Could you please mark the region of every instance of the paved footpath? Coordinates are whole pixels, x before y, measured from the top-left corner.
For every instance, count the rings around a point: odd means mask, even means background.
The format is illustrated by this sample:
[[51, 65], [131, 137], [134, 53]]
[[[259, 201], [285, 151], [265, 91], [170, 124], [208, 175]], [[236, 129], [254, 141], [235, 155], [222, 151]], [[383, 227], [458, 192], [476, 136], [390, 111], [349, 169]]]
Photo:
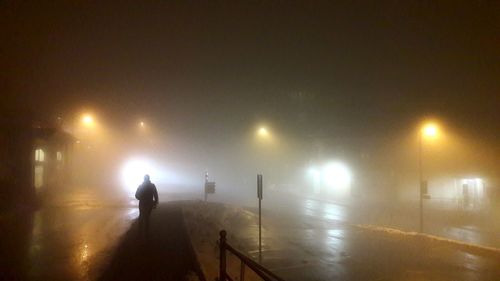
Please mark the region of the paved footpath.
[[[189, 242], [188, 236], [186, 235], [181, 208], [178, 204], [172, 203], [165, 203], [158, 206], [151, 215], [150, 232], [148, 239], [139, 236], [137, 221], [133, 224], [130, 230], [126, 233], [117, 249], [108, 267], [104, 270], [103, 274], [99, 280], [102, 281], [121, 280], [119, 281], [138, 280], [150, 281], [157, 280], [196, 280], [195, 275], [195, 264]], [[185, 276], [192, 276], [189, 278]]]

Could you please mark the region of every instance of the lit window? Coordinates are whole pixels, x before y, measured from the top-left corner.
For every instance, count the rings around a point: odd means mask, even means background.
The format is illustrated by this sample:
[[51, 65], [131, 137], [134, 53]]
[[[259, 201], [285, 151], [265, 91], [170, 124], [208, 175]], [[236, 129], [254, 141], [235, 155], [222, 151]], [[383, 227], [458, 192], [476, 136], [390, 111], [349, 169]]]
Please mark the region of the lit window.
[[63, 157], [62, 152], [58, 151], [57, 151], [56, 155], [57, 161], [62, 161]]
[[44, 162], [45, 158], [45, 154], [43, 150], [41, 149], [36, 149], [35, 152], [35, 161], [40, 162]]
[[38, 191], [44, 184], [44, 169], [43, 165], [36, 165], [34, 171], [34, 185], [37, 190]]

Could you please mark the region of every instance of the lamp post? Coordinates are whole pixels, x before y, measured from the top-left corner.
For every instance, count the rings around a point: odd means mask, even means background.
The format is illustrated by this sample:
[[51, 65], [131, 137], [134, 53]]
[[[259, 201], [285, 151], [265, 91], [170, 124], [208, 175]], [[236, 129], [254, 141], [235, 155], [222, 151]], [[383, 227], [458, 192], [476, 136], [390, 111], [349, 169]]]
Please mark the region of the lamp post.
[[271, 135], [269, 129], [265, 126], [261, 126], [256, 129], [255, 133], [256, 147], [257, 151], [256, 155], [257, 163], [257, 169], [259, 174], [266, 174], [268, 164], [266, 160], [268, 159], [267, 156], [267, 152], [269, 151], [266, 151], [269, 145], [269, 143], [271, 139]]
[[88, 145], [88, 143], [95, 132], [96, 128], [96, 122], [95, 118], [92, 114], [88, 113], [84, 113], [86, 114], [81, 115], [80, 120], [81, 125], [79, 127], [79, 134], [83, 141]]
[[423, 170], [423, 137], [429, 138], [433, 138], [437, 137], [438, 133], [438, 126], [432, 123], [429, 123], [424, 125], [419, 133], [419, 146], [418, 150], [419, 150], [418, 156], [419, 166], [419, 217], [420, 221], [419, 226], [419, 231], [423, 233], [423, 206], [424, 188], [426, 191], [426, 185], [428, 184], [424, 181]]
[[[261, 205], [263, 197], [263, 176], [260, 172], [257, 176], [257, 195], [259, 202], [259, 226], [258, 233], [259, 255], [259, 263], [262, 259], [262, 235], [261, 230], [262, 226], [261, 215]], [[268, 142], [271, 138], [269, 131], [266, 127], [262, 126], [258, 128], [256, 134], [258, 139], [262, 142]], [[264, 169], [260, 168], [262, 170], [267, 171], [267, 167], [268, 163], [267, 161], [262, 161], [266, 157], [264, 151], [260, 148], [261, 151], [260, 156], [262, 163], [258, 163], [261, 165], [265, 165]]]

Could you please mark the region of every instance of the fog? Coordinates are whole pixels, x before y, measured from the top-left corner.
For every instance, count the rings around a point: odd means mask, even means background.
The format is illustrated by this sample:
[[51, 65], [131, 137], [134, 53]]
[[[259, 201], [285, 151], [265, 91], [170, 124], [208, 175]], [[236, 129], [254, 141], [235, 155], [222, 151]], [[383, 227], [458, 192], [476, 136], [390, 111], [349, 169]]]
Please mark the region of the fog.
[[[498, 254], [500, 247], [500, 36], [499, 1], [116, 1], [4, 1], [0, 2], [0, 238], [1, 280], [94, 280], [90, 275], [120, 244], [129, 254], [117, 271], [141, 269], [141, 265], [125, 266], [142, 259], [148, 274], [167, 263], [177, 271], [178, 252], [187, 250], [187, 234], [200, 235], [199, 240], [215, 242], [218, 231], [226, 229], [232, 246], [248, 245], [246, 254], [255, 259], [257, 222], [264, 225], [264, 259], [262, 265], [288, 274], [292, 280], [362, 280], [367, 279], [428, 280], [498, 280]], [[135, 193], [147, 173], [158, 189], [160, 204], [139, 208]], [[145, 244], [134, 238], [137, 230], [147, 232], [150, 213], [152, 240]], [[193, 232], [185, 230], [184, 209], [191, 209]], [[263, 200], [257, 198], [257, 175], [263, 175]], [[264, 216], [257, 220], [259, 202]], [[202, 246], [214, 253], [215, 245]], [[147, 251], [138, 255], [135, 248]]]
[[[290, 134], [264, 123], [248, 124], [247, 128], [231, 134], [219, 135], [216, 131], [199, 134], [195, 137], [167, 130], [159, 123], [138, 120], [118, 130], [99, 118], [99, 113], [95, 113], [95, 122], [91, 127], [76, 121], [71, 130], [78, 140], [74, 145], [73, 177], [74, 185], [79, 186], [95, 187], [96, 192], [107, 191], [122, 196], [132, 196], [140, 183], [144, 174], [150, 174], [160, 193], [167, 194], [191, 194], [191, 198], [203, 199], [205, 176], [208, 172], [209, 181], [216, 181], [216, 193], [208, 197], [228, 203], [252, 205], [256, 202], [256, 174], [264, 174], [264, 191], [277, 194], [266, 202], [267, 206], [286, 206], [286, 198], [293, 195], [303, 198], [319, 198], [335, 202], [356, 204], [368, 201], [375, 201], [381, 204], [377, 209], [419, 200], [419, 124], [383, 137], [377, 136], [313, 136]], [[444, 202], [457, 211], [488, 212], [498, 197], [498, 150], [472, 135], [460, 135], [460, 131], [441, 121], [438, 136], [434, 139], [422, 139], [422, 178], [428, 182], [428, 203]], [[471, 190], [465, 191], [465, 181], [477, 179], [477, 185], [466, 187]]]
[[[256, 174], [264, 174], [265, 189], [305, 197], [317, 197], [342, 202], [366, 200], [396, 200], [419, 201], [419, 178], [427, 180], [429, 200], [446, 199], [458, 206], [476, 191], [465, 182], [478, 179], [486, 202], [497, 201], [500, 153], [498, 146], [499, 97], [497, 32], [498, 12], [487, 4], [445, 3], [432, 5], [388, 2], [372, 4], [326, 2], [268, 3], [229, 2], [196, 4], [180, 2], [152, 3], [138, 7], [133, 3], [82, 3], [30, 4], [13, 2], [5, 4], [0, 11], [2, 38], [0, 61], [5, 72], [0, 79], [2, 107], [17, 116], [30, 115], [33, 122], [52, 127], [59, 122], [81, 142], [74, 144], [73, 184], [128, 195], [140, 181], [140, 174], [148, 172], [164, 193], [202, 192], [206, 173], [216, 184], [216, 196], [249, 199], [255, 197]], [[423, 139], [419, 150], [420, 128], [428, 121], [434, 121], [440, 127], [437, 139]], [[82, 114], [93, 114], [95, 123], [83, 126]]]
[[[439, 133], [434, 139], [421, 136], [421, 127], [431, 121], [427, 120], [386, 136], [375, 135], [311, 136], [289, 133], [267, 123], [254, 123], [232, 134], [219, 134], [215, 131], [194, 136], [178, 131], [168, 131], [160, 124], [143, 118], [118, 129], [100, 117], [102, 113], [95, 111], [93, 126], [88, 126], [79, 121], [73, 124], [72, 131], [77, 139], [73, 146], [73, 186], [90, 189], [97, 197], [102, 195], [113, 205], [116, 199], [134, 203], [134, 194], [144, 175], [149, 174], [159, 190], [161, 201], [190, 199], [204, 200], [205, 175], [216, 184], [215, 194], [208, 194], [208, 200], [253, 209], [257, 207], [257, 174], [264, 176], [264, 191], [263, 208], [274, 212], [307, 215], [310, 210], [304, 203], [313, 200], [335, 204], [341, 209], [334, 211], [343, 222], [391, 227], [409, 231], [419, 231], [419, 156], [422, 161], [422, 179], [427, 182], [427, 190], [423, 196], [423, 215], [425, 232], [489, 246], [498, 246], [496, 218], [499, 210], [498, 199], [498, 151], [487, 142], [472, 135], [467, 135], [442, 120], [432, 119], [433, 124], [439, 124]], [[482, 233], [480, 237], [462, 234], [472, 228]]]

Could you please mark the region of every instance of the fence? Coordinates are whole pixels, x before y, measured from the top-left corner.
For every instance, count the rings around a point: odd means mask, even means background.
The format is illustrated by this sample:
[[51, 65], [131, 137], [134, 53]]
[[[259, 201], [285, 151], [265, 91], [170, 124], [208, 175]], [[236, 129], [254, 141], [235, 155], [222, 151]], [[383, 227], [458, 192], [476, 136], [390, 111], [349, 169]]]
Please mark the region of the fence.
[[245, 275], [245, 271], [246, 267], [250, 268], [253, 271], [265, 281], [285, 281], [261, 265], [251, 259], [245, 255], [235, 249], [227, 243], [226, 238], [227, 234], [225, 230], [221, 230], [219, 234], [220, 234], [220, 238], [219, 242], [220, 252], [219, 277], [219, 281], [234, 281], [227, 273], [226, 268], [226, 251], [228, 251], [238, 258], [240, 259], [240, 281], [244, 281]]

